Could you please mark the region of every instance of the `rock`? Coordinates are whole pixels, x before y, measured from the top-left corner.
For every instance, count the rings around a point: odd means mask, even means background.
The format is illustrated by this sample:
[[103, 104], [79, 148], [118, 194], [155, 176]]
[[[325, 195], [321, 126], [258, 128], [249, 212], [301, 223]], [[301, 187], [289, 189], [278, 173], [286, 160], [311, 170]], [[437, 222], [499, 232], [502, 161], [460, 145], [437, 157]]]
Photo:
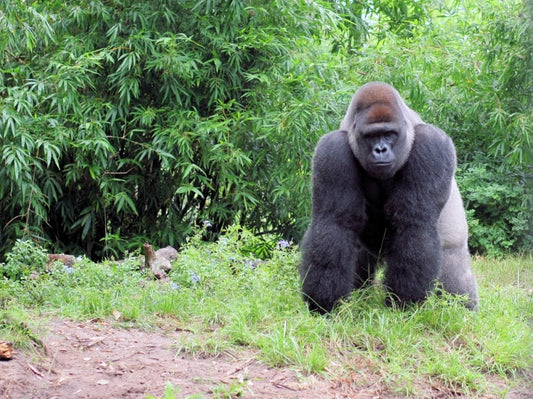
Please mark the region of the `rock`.
[[76, 257], [72, 255], [62, 254], [48, 254], [48, 263], [50, 264], [54, 262], [58, 261], [62, 263], [66, 266], [73, 266], [76, 262], [77, 261]]
[[171, 261], [177, 259], [177, 250], [172, 247], [168, 246], [157, 251], [154, 251], [153, 246], [148, 243], [144, 243], [143, 247], [145, 258], [145, 268], [149, 268], [153, 275], [158, 279], [163, 279], [167, 278], [167, 274], [171, 269]]
[[2, 341], [0, 341], [0, 359], [5, 359], [7, 360], [12, 359], [13, 355], [13, 346], [12, 342]]
[[167, 247], [159, 249], [160, 250], [155, 251], [156, 255], [165, 258], [171, 262], [177, 259], [178, 255], [178, 253], [176, 249], [170, 246], [167, 246]]

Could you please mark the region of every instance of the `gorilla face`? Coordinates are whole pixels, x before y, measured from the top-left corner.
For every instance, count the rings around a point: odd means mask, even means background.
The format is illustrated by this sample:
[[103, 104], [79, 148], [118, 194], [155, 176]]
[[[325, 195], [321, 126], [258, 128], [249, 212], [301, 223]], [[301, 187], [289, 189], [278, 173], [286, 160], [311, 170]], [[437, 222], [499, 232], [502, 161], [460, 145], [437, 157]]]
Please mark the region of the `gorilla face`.
[[398, 140], [399, 133], [386, 124], [381, 124], [374, 125], [363, 125], [363, 129], [359, 129], [356, 125], [355, 130], [358, 152], [356, 156], [363, 167], [371, 176], [380, 179], [387, 179], [393, 176], [397, 170], [397, 158], [395, 154], [394, 148]]
[[358, 113], [355, 119], [352, 134], [354, 142], [354, 154], [361, 165], [371, 177], [384, 180], [394, 176], [404, 163], [410, 150], [407, 139], [407, 131], [405, 122], [401, 118], [402, 114], [399, 108], [389, 104], [373, 104], [366, 109]]
[[390, 85], [379, 82], [371, 82], [361, 87], [356, 93], [340, 126], [339, 130], [347, 131], [350, 146], [354, 155], [360, 164], [369, 175], [374, 178], [384, 180], [392, 178], [406, 162], [409, 156], [414, 139], [414, 126], [423, 122], [419, 115], [407, 106], [397, 91]]

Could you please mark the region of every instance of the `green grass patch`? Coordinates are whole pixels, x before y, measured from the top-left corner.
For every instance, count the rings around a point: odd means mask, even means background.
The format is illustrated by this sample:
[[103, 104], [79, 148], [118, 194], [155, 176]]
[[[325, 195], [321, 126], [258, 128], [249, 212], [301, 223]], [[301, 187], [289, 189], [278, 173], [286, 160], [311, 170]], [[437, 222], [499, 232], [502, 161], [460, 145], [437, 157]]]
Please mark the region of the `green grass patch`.
[[361, 376], [360, 383], [370, 374], [397, 395], [420, 396], [420, 385], [434, 381], [465, 395], [482, 395], [498, 389], [491, 382], [494, 376], [510, 381], [532, 371], [533, 336], [532, 257], [517, 257], [498, 260], [480, 258], [474, 260], [474, 269], [480, 285], [480, 307], [478, 312], [467, 311], [457, 299], [447, 295], [430, 297], [424, 304], [401, 311], [384, 306], [384, 293], [379, 285], [357, 292], [328, 317], [310, 315], [301, 299], [297, 271], [299, 255], [295, 248], [272, 250], [270, 260], [257, 260], [246, 249], [255, 238], [239, 229], [232, 229], [216, 243], [203, 243], [197, 237], [181, 251], [170, 275], [171, 281], [154, 281], [138, 268], [141, 262], [136, 256], [120, 262], [94, 263], [84, 259], [69, 270], [58, 264], [37, 276], [14, 280], [0, 279], [0, 338], [12, 340], [19, 348], [30, 347], [39, 341], [32, 331], [43, 318], [56, 317], [82, 320], [95, 319], [116, 320], [119, 325], [150, 328], [171, 323], [195, 332], [175, 344], [179, 351], [212, 355], [244, 347], [254, 350], [259, 358], [271, 366], [289, 366], [303, 373], [317, 373], [331, 378], [353, 374]]

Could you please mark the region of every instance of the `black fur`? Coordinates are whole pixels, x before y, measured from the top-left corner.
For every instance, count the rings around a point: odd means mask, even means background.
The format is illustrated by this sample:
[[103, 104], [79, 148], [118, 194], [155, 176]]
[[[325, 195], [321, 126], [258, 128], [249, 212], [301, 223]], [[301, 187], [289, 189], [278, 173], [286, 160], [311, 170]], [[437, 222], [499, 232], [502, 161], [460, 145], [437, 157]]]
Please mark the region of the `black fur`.
[[[356, 157], [348, 137], [353, 131], [338, 130], [323, 136], [317, 145], [313, 159], [313, 196], [312, 221], [301, 243], [302, 255], [300, 273], [304, 298], [311, 310], [322, 313], [331, 311], [337, 301], [363, 285], [373, 276], [378, 258], [386, 264], [384, 284], [390, 294], [388, 303], [396, 302], [402, 304], [424, 300], [433, 288], [443, 266], [443, 250], [439, 233], [439, 217], [450, 196], [455, 167], [455, 151], [451, 139], [440, 129], [417, 120], [411, 131], [396, 120], [393, 125], [400, 126], [398, 140], [388, 147], [388, 151], [409, 151], [408, 154], [391, 154], [395, 156], [408, 155], [406, 160], [385, 176], [375, 171], [373, 164], [366, 164], [366, 170], [359, 160], [366, 151], [359, 142]], [[454, 270], [456, 262], [461, 265], [461, 271], [470, 273], [469, 258], [465, 260], [465, 250], [460, 255], [450, 254], [450, 262], [445, 263], [448, 274], [456, 277], [460, 273]], [[451, 292], [471, 295], [471, 307], [475, 306], [477, 295], [474, 278], [474, 288], [447, 288]], [[414, 140], [401, 141], [409, 134], [414, 135]], [[354, 123], [366, 123], [364, 118]]]

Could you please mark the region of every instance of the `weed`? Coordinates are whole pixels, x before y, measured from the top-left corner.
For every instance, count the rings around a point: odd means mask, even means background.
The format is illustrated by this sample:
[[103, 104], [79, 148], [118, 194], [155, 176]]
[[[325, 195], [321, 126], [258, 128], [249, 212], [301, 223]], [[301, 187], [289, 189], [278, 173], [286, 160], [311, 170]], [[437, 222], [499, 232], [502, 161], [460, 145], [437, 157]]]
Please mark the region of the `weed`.
[[28, 278], [33, 271], [37, 273], [45, 271], [46, 266], [48, 259], [47, 255], [44, 249], [30, 240], [17, 239], [15, 244], [10, 252], [6, 256], [7, 262], [4, 264], [0, 264], [0, 278], [2, 275], [13, 280], [18, 280]]

